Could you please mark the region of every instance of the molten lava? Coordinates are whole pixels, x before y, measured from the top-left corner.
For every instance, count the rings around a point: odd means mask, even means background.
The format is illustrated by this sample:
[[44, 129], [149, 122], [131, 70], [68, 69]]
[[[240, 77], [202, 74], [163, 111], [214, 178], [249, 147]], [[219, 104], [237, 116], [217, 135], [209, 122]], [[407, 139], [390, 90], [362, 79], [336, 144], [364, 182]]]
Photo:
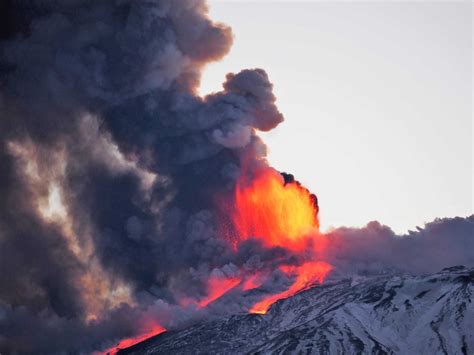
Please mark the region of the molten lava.
[[147, 339], [162, 333], [166, 331], [166, 329], [160, 325], [157, 324], [152, 326], [150, 331], [141, 334], [134, 337], [128, 338], [122, 340], [115, 346], [101, 353], [101, 354], [106, 355], [113, 355], [117, 354], [119, 350], [130, 347]]
[[207, 283], [208, 290], [208, 294], [206, 298], [202, 299], [198, 304], [199, 308], [205, 307], [209, 304], [222, 296], [241, 282], [241, 279], [236, 277], [234, 278], [229, 278], [218, 276], [211, 275]]
[[242, 282], [242, 290], [244, 291], [248, 291], [254, 289], [255, 289], [261, 286], [264, 280], [263, 281], [263, 277], [264, 276], [259, 273], [254, 274], [256, 275], [252, 275], [246, 279]]
[[298, 266], [281, 266], [280, 270], [289, 275], [293, 275], [296, 279], [289, 288], [279, 293], [268, 296], [257, 303], [250, 309], [250, 313], [254, 313], [265, 314], [270, 306], [278, 300], [292, 296], [298, 292], [307, 288], [317, 282], [322, 283], [327, 275], [332, 269], [331, 265], [327, 263], [319, 261], [314, 262], [310, 261]]
[[[266, 247], [278, 246], [292, 251], [301, 255], [311, 255], [312, 259], [316, 258], [324, 248], [318, 229], [319, 225], [317, 198], [295, 180], [292, 175], [282, 174], [271, 168], [266, 168], [254, 173], [251, 178], [247, 180], [247, 175], [243, 173], [236, 185], [235, 192], [235, 205], [232, 215], [232, 221], [239, 241], [252, 237], [260, 239]], [[249, 309], [251, 313], [266, 313], [269, 307], [278, 300], [289, 297], [317, 282], [321, 283], [333, 267], [329, 264], [321, 261], [308, 261], [298, 266], [279, 266], [280, 270], [295, 279], [290, 287], [283, 291], [266, 297]], [[260, 287], [263, 279], [258, 274], [252, 277], [247, 277], [242, 284], [242, 289], [245, 291]]]
[[232, 219], [240, 239], [246, 239], [250, 237], [260, 238], [268, 246], [279, 246], [295, 250], [301, 250], [304, 246], [305, 235], [314, 228], [318, 228], [317, 209], [315, 205], [315, 197], [306, 189], [296, 182], [292, 181], [285, 184], [283, 176], [273, 169], [264, 169], [250, 181], [240, 180], [237, 184], [235, 192], [235, 211]]

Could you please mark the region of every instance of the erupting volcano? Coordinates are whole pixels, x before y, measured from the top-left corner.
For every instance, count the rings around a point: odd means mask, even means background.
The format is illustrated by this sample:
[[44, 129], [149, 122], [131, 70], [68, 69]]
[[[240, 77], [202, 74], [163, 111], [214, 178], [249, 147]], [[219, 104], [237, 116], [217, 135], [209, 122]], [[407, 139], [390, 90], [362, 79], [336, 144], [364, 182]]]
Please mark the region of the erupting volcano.
[[[248, 69], [225, 75], [222, 90], [202, 97], [197, 94], [202, 67], [221, 58], [229, 51], [233, 38], [230, 28], [209, 18], [206, 1], [35, 1], [10, 1], [0, 14], [7, 17], [0, 42], [0, 116], [0, 193], [0, 265], [9, 275], [0, 275], [0, 352], [55, 353], [120, 349], [169, 329], [176, 329], [199, 319], [227, 314], [230, 309], [264, 313], [274, 302], [322, 281], [331, 268], [316, 257], [319, 220], [317, 198], [290, 175], [277, 172], [266, 161], [266, 147], [257, 132], [274, 130], [284, 119], [277, 107], [272, 85], [264, 69]], [[62, 339], [49, 342], [43, 339]]]
[[[270, 251], [274, 248], [284, 249], [290, 258], [286, 261], [282, 261], [277, 270], [287, 276], [289, 285], [287, 289], [274, 293], [270, 291], [268, 295], [249, 308], [250, 313], [264, 313], [277, 300], [290, 296], [316, 283], [321, 283], [333, 267], [327, 263], [317, 260], [315, 251], [321, 251], [323, 240], [319, 239], [318, 206], [317, 197], [304, 187], [289, 174], [278, 172], [270, 167], [254, 170], [251, 174], [242, 174], [235, 185], [233, 194], [229, 195], [226, 203], [220, 202], [219, 207], [232, 205], [219, 213], [228, 213], [228, 217], [219, 228], [218, 238], [231, 245], [233, 252], [238, 253], [240, 247], [250, 240], [259, 241], [266, 250]], [[259, 270], [246, 271], [242, 268], [227, 275], [219, 271], [211, 274], [206, 281], [205, 296], [199, 299], [181, 298], [180, 305], [193, 305], [203, 309], [235, 288], [245, 292], [259, 288], [269, 279], [271, 272]], [[229, 237], [229, 228], [232, 232]]]
[[[260, 135], [277, 127], [285, 119], [276, 104], [273, 86], [264, 68], [245, 69], [222, 76], [222, 87], [206, 95], [198, 95], [202, 69], [224, 57], [231, 47], [234, 38], [230, 27], [210, 20], [206, 0], [73, 0], [0, 1], [0, 354], [48, 354], [114, 352], [166, 331], [155, 339], [168, 339], [196, 324], [238, 315], [252, 322], [264, 324], [280, 309], [279, 305], [308, 293], [317, 295], [326, 276], [358, 266], [365, 272], [386, 264], [389, 269], [408, 268], [426, 272], [426, 262], [455, 264], [461, 251], [474, 249], [465, 239], [453, 244], [452, 235], [436, 225], [426, 234], [414, 232], [415, 238], [399, 238], [387, 227], [373, 222], [363, 229], [341, 228], [329, 233], [320, 233], [318, 198], [289, 174], [277, 172], [267, 160], [267, 148]], [[448, 221], [449, 229], [471, 236], [472, 221]], [[420, 258], [420, 252], [429, 256], [433, 244], [447, 250], [462, 245], [450, 255]], [[448, 243], [437, 241], [427, 248], [421, 241], [432, 232], [434, 236], [449, 235]]]
[[[218, 237], [232, 245], [234, 252], [238, 252], [240, 246], [250, 239], [258, 240], [265, 249], [279, 248], [287, 251], [290, 258], [287, 262], [282, 261], [277, 270], [286, 277], [288, 286], [275, 292], [262, 290], [267, 295], [249, 306], [249, 312], [264, 314], [272, 304], [281, 299], [289, 297], [315, 284], [322, 283], [333, 267], [326, 262], [317, 260], [316, 252], [323, 249], [323, 240], [319, 238], [318, 203], [316, 196], [294, 179], [293, 175], [278, 172], [270, 167], [265, 167], [241, 175], [234, 187], [234, 192], [226, 203], [218, 206], [233, 206], [224, 210], [230, 215], [230, 227], [228, 221], [218, 230], [222, 232]], [[250, 273], [242, 269], [227, 276], [220, 272], [212, 273], [207, 280], [206, 297], [200, 299], [184, 298], [179, 302], [183, 305], [195, 304], [198, 308], [205, 308], [235, 288], [244, 292], [259, 289], [269, 279], [271, 272], [256, 270]], [[226, 233], [229, 228], [233, 231], [231, 239]]]

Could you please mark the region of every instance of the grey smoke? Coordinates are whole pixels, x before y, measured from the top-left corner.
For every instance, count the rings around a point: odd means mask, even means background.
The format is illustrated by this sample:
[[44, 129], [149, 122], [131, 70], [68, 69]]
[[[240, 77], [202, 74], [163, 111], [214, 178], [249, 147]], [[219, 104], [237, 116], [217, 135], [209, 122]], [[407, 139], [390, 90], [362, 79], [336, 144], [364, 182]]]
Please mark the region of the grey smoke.
[[404, 235], [397, 235], [387, 226], [382, 225], [376, 221], [368, 223], [366, 227], [360, 228], [338, 228], [330, 232], [325, 236], [329, 246], [324, 252], [329, 262], [342, 269], [370, 273], [397, 270], [413, 274], [424, 274], [436, 272], [446, 267], [461, 265], [468, 267], [474, 267], [474, 215], [464, 218], [458, 217], [437, 219], [428, 223], [422, 228], [418, 227], [416, 231], [411, 231]]
[[[86, 351], [134, 334], [135, 326], [157, 301], [175, 308], [175, 292], [190, 296], [206, 294], [205, 279], [213, 272], [226, 272], [245, 263], [252, 255], [234, 253], [228, 243], [217, 237], [214, 195], [229, 194], [239, 170], [240, 160], [245, 158], [247, 164], [264, 165], [264, 146], [254, 131], [271, 129], [284, 119], [275, 106], [271, 85], [265, 72], [259, 68], [228, 75], [221, 91], [203, 98], [196, 95], [201, 68], [208, 62], [222, 58], [232, 43], [231, 29], [208, 19], [205, 1], [185, 0], [128, 1], [118, 0], [96, 1], [14, 0], [2, 2], [0, 37], [0, 193], [0, 264], [3, 271], [0, 276], [0, 352], [20, 351], [25, 352]], [[54, 210], [49, 197], [51, 189], [59, 191], [61, 211]], [[248, 251], [258, 254], [264, 248], [260, 245]], [[119, 321], [116, 314], [128, 316], [128, 322]], [[121, 301], [140, 305], [120, 306]]]

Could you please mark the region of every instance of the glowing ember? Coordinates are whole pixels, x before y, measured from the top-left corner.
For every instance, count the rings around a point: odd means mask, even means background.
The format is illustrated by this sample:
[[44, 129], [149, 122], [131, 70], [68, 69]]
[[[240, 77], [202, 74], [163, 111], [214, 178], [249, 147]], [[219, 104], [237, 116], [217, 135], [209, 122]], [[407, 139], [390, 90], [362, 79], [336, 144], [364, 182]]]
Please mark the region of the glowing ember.
[[318, 226], [317, 211], [314, 204], [314, 198], [306, 189], [295, 182], [285, 184], [282, 176], [273, 169], [266, 169], [249, 182], [240, 180], [236, 186], [235, 197], [236, 206], [233, 221], [240, 239], [246, 239], [252, 236], [263, 240], [267, 246], [280, 246], [292, 249], [300, 249], [304, 246], [303, 241], [307, 233]]
[[166, 329], [159, 325], [154, 325], [152, 330], [134, 337], [128, 338], [122, 340], [115, 346], [99, 354], [106, 355], [112, 355], [117, 354], [119, 350], [130, 347], [147, 339], [162, 333], [166, 331]]
[[278, 300], [292, 296], [298, 292], [307, 288], [317, 282], [322, 283], [327, 275], [332, 269], [332, 265], [320, 261], [315, 262], [307, 262], [299, 266], [281, 266], [279, 269], [289, 275], [294, 275], [296, 279], [292, 285], [286, 290], [277, 294], [271, 295], [258, 302], [250, 309], [250, 313], [254, 313], [265, 314], [270, 306]]
[[209, 279], [207, 284], [208, 288], [208, 296], [204, 299], [203, 299], [198, 303], [199, 307], [205, 307], [209, 304], [222, 296], [241, 282], [241, 279], [236, 277], [234, 278], [228, 278], [221, 276], [216, 276], [212, 275]]

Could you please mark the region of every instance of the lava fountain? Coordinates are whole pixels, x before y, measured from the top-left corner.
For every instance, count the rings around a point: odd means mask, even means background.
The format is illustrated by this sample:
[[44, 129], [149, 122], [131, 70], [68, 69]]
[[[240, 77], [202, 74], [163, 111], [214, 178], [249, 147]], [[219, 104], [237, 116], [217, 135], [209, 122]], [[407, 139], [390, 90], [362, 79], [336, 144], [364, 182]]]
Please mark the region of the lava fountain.
[[233, 222], [240, 240], [244, 240], [250, 237], [261, 239], [266, 246], [278, 246], [294, 250], [301, 250], [305, 245], [305, 240], [308, 233], [313, 230], [317, 230], [319, 226], [317, 214], [318, 210], [316, 197], [294, 180], [285, 181], [284, 177], [289, 175], [283, 175], [268, 167], [258, 172], [254, 178], [249, 181], [243, 177], [238, 181], [235, 190], [235, 211], [233, 215]]
[[[281, 265], [278, 269], [293, 280], [288, 288], [280, 292], [266, 296], [250, 308], [249, 312], [264, 314], [273, 303], [280, 299], [289, 297], [317, 283], [322, 283], [327, 275], [332, 269], [331, 265], [325, 262], [316, 260], [316, 253], [320, 254], [324, 246], [319, 236], [318, 205], [316, 196], [311, 193], [290, 175], [282, 174], [271, 168], [264, 168], [253, 174], [251, 179], [247, 179], [244, 173], [235, 186], [235, 208], [232, 218], [233, 224], [239, 241], [245, 240], [252, 237], [261, 240], [266, 247], [280, 247], [289, 250], [304, 261], [297, 265]], [[244, 284], [244, 289], [253, 289], [254, 285], [248, 286]]]

